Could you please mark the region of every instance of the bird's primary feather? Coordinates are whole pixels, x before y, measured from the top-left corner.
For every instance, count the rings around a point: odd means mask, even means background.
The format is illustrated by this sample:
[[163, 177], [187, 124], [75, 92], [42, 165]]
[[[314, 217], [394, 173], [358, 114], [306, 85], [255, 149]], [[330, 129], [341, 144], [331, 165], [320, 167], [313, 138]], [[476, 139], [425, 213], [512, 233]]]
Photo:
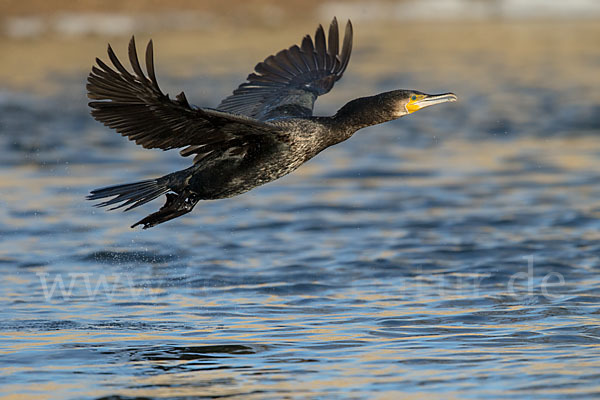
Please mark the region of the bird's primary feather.
[[249, 141], [274, 141], [282, 139], [278, 136], [279, 128], [271, 124], [241, 115], [237, 115], [213, 109], [191, 107], [182, 91], [174, 100], [162, 92], [156, 79], [153, 57], [153, 43], [149, 42], [146, 51], [146, 66], [148, 77], [143, 71], [138, 60], [134, 37], [129, 44], [129, 60], [134, 73], [129, 72], [121, 63], [109, 45], [108, 55], [114, 67], [110, 67], [100, 59], [96, 59], [97, 65], [93, 67], [88, 79], [87, 89], [89, 98], [93, 100], [89, 104], [94, 118], [144, 147], [149, 149], [156, 148], [167, 150], [175, 148], [185, 148], [180, 152], [185, 156], [196, 154], [195, 162], [199, 161], [209, 154], [230, 151], [237, 148], [241, 152]]
[[323, 28], [320, 24], [316, 31], [314, 40], [307, 34], [303, 39], [300, 46], [295, 45], [270, 56], [255, 66], [255, 71], [247, 76], [247, 82], [243, 83], [228, 97], [221, 102], [217, 108], [223, 111], [245, 115], [262, 121], [282, 116], [307, 117], [312, 115], [314, 103], [318, 96], [328, 93], [336, 81], [341, 78], [348, 64], [351, 55], [353, 32], [351, 22], [347, 22], [341, 53], [339, 53], [339, 36], [337, 19], [334, 18], [329, 27], [327, 42]]

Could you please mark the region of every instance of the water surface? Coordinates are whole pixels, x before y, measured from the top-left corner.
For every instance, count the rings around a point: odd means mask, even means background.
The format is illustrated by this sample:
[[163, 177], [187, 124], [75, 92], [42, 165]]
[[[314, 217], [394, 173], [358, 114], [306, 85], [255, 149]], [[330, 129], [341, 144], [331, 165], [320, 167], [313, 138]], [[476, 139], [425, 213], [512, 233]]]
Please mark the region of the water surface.
[[[401, 120], [360, 131], [350, 140], [324, 152], [294, 174], [233, 199], [200, 203], [192, 214], [147, 231], [127, 227], [160, 206], [158, 201], [126, 214], [95, 209], [83, 198], [92, 188], [162, 175], [189, 164], [175, 153], [143, 150], [92, 120], [87, 111], [83, 81], [93, 57], [104, 53], [104, 38], [58, 38], [29, 42], [4, 38], [3, 46], [21, 55], [36, 47], [40, 55], [63, 51], [64, 66], [49, 59], [18, 71], [5, 63], [0, 101], [0, 296], [3, 308], [0, 324], [0, 392], [4, 398], [187, 398], [191, 396], [245, 398], [597, 398], [600, 394], [600, 258], [600, 114], [598, 29], [598, 24], [460, 24], [355, 26], [357, 38], [352, 63], [332, 94], [318, 101], [318, 113], [331, 113], [350, 98], [405, 86], [430, 92], [455, 91], [461, 102], [424, 110]], [[192, 103], [214, 105], [238, 84], [256, 61], [299, 38], [305, 32], [290, 29], [275, 38], [270, 30], [253, 30], [246, 39], [218, 32], [153, 34], [160, 83], [172, 95], [184, 87]], [[126, 38], [113, 39], [118, 54], [124, 54]], [[402, 47], [396, 37], [408, 38]]]

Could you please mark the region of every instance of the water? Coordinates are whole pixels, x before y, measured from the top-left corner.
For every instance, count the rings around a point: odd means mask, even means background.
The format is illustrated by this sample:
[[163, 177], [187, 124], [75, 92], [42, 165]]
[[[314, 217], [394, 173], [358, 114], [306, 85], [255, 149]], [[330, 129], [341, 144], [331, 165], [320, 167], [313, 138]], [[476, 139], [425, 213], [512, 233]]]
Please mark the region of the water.
[[[0, 256], [2, 317], [0, 323], [0, 392], [4, 398], [187, 398], [194, 397], [268, 398], [597, 398], [600, 394], [600, 258], [600, 161], [599, 74], [598, 24], [499, 24], [484, 25], [386, 26], [356, 26], [356, 51], [345, 77], [317, 108], [327, 114], [352, 97], [407, 86], [431, 92], [456, 91], [460, 102], [424, 110], [403, 119], [360, 132], [349, 141], [328, 150], [290, 176], [233, 199], [200, 203], [192, 214], [144, 232], [128, 226], [158, 208], [158, 202], [125, 214], [94, 209], [83, 198], [92, 188], [161, 175], [189, 164], [174, 153], [142, 150], [89, 118], [82, 83], [91, 58], [104, 52], [104, 38], [55, 39], [35, 47], [43, 54], [64, 51], [83, 62], [79, 67], [49, 65], [46, 80], [38, 79], [39, 69], [3, 72], [5, 89], [0, 94]], [[184, 87], [191, 102], [216, 105], [266, 51], [288, 45], [304, 31], [296, 28], [278, 38], [259, 30], [246, 39], [216, 44], [217, 32], [202, 39], [214, 46], [198, 48], [198, 36], [188, 33], [155, 35], [159, 80], [171, 94]], [[123, 54], [125, 38], [112, 40], [119, 54]], [[19, 52], [22, 46], [7, 39], [5, 46]], [[408, 35], [406, 47], [396, 45], [401, 34]]]

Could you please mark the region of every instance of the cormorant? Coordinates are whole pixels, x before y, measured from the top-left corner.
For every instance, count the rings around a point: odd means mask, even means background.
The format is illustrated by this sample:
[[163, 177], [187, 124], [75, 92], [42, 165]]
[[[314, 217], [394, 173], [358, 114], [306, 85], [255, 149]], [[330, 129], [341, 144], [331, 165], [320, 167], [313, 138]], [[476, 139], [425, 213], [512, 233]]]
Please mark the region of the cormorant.
[[200, 200], [227, 198], [238, 195], [288, 174], [326, 148], [349, 138], [359, 129], [399, 118], [425, 107], [457, 100], [453, 93], [430, 95], [414, 90], [396, 90], [352, 100], [330, 117], [312, 116], [313, 106], [318, 96], [328, 93], [344, 72], [351, 56], [353, 31], [351, 21], [347, 22], [341, 50], [339, 46], [338, 24], [335, 17], [330, 24], [327, 39], [322, 25], [317, 28], [314, 40], [307, 34], [300, 44], [285, 49], [257, 64], [246, 80], [214, 109], [191, 106], [183, 92], [172, 99], [159, 88], [155, 74], [152, 39], [148, 43], [145, 56], [146, 74], [141, 69], [133, 36], [127, 48], [133, 74], [123, 66], [109, 45], [107, 53], [113, 68], [97, 58], [88, 79], [87, 87], [92, 117], [147, 149], [158, 148], [164, 150], [180, 148], [182, 157], [194, 155], [193, 166], [158, 178], [93, 190], [87, 198], [91, 200], [113, 197], [96, 205], [100, 207], [116, 205], [113, 209], [124, 207], [129, 210], [166, 194], [166, 203], [158, 210], [131, 226], [143, 225], [145, 229], [190, 212]]

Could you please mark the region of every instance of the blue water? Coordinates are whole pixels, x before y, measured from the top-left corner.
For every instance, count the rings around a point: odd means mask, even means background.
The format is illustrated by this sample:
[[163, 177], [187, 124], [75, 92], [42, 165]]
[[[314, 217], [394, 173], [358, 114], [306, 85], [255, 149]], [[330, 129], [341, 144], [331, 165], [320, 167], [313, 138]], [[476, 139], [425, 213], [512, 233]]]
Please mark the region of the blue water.
[[[142, 150], [89, 118], [82, 86], [74, 74], [61, 93], [44, 96], [8, 91], [0, 92], [0, 302], [0, 394], [8, 398], [189, 398], [193, 397], [270, 398], [600, 398], [600, 161], [600, 102], [572, 100], [569, 112], [561, 108], [562, 88], [513, 87], [501, 80], [492, 89], [464, 81], [459, 103], [426, 110], [406, 118], [360, 132], [349, 141], [327, 150], [294, 174], [233, 199], [200, 203], [193, 213], [150, 230], [130, 230], [128, 226], [159, 207], [159, 201], [127, 213], [98, 210], [83, 198], [92, 188], [157, 176], [188, 165], [176, 153]], [[346, 90], [384, 90], [390, 85], [401, 85], [392, 74], [349, 86]], [[513, 112], [499, 111], [492, 105], [508, 93], [520, 93]], [[337, 97], [322, 107], [335, 110]], [[166, 83], [174, 76], [163, 72]]]

